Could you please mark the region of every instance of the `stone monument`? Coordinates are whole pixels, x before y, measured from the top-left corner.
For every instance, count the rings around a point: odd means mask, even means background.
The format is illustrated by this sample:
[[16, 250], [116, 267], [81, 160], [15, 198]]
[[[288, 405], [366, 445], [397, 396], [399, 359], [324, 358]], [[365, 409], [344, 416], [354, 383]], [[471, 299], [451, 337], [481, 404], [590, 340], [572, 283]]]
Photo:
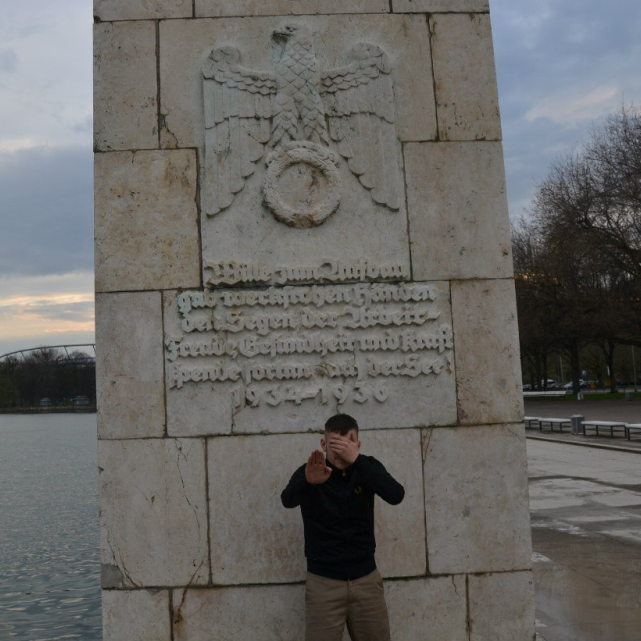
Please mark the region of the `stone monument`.
[[500, 129], [488, 0], [94, 0], [95, 30], [96, 263], [101, 534], [104, 641], [301, 641], [305, 571], [300, 514], [281, 507], [279, 497], [291, 474], [317, 445], [324, 421], [337, 411], [353, 415], [362, 427], [363, 451], [381, 458], [406, 490], [406, 500], [396, 509], [377, 504], [378, 565], [385, 578], [394, 641], [531, 641], [534, 634], [534, 608], [517, 328]]

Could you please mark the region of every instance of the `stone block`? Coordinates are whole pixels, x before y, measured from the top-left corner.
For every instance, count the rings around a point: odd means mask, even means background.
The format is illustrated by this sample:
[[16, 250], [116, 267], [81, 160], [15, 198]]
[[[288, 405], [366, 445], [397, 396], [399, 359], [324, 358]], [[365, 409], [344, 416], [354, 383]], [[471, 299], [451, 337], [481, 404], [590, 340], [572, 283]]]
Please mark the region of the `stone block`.
[[[213, 583], [220, 585], [291, 582], [305, 579], [305, 565], [302, 522], [299, 509], [284, 509], [279, 497], [295, 470], [306, 461], [311, 451], [320, 448], [320, 434], [214, 438], [208, 441], [209, 484]], [[421, 466], [418, 431], [400, 430], [381, 432], [363, 431], [361, 435], [363, 453], [376, 456], [406, 489], [406, 497], [399, 506], [390, 506], [377, 499], [377, 559], [382, 573], [389, 576], [414, 575], [425, 571], [425, 545], [423, 499], [421, 489]]]
[[514, 284], [512, 280], [453, 281], [451, 290], [454, 329], [459, 422], [464, 425], [474, 425], [486, 423], [506, 423], [523, 421], [523, 402], [518, 335], [518, 328]]
[[[202, 64], [213, 48], [232, 46], [240, 50], [242, 67], [252, 70], [272, 73], [282, 51], [270, 35], [288, 20], [284, 17], [206, 20], [174, 20], [162, 22], [160, 26], [160, 53], [161, 109], [166, 125], [162, 138], [164, 147], [204, 147], [203, 81]], [[327, 16], [318, 15], [296, 20], [307, 25], [318, 35], [315, 41], [315, 51], [321, 71], [342, 67], [350, 61], [350, 51], [357, 42], [369, 42], [382, 48], [389, 56], [396, 100], [397, 135], [404, 142], [436, 139], [436, 110], [434, 97], [429, 32], [423, 17], [407, 15], [389, 16], [383, 20], [373, 15]], [[228, 6], [238, 7], [238, 0], [232, 0]], [[349, 4], [340, 0], [341, 8]]]
[[102, 594], [103, 616], [103, 641], [161, 641], [171, 641], [171, 622], [169, 600], [169, 592], [162, 590], [135, 590], [131, 591], [109, 590], [103, 590]]
[[155, 439], [128, 441], [100, 441], [99, 448], [101, 511], [101, 555], [104, 588], [120, 588], [168, 586], [207, 585], [209, 575], [206, 492], [205, 446], [203, 441], [195, 439]]
[[436, 575], [476, 572], [523, 570], [531, 567], [531, 547], [528, 506], [527, 467], [524, 430], [519, 424], [502, 426], [437, 429], [427, 430], [424, 436], [424, 478], [427, 521], [428, 561], [429, 572]]
[[94, 16], [101, 21], [137, 20], [146, 19], [185, 18], [193, 16], [193, 0], [94, 0]]
[[430, 28], [432, 35], [433, 59], [440, 140], [501, 140], [500, 118], [490, 19], [488, 14], [453, 14], [435, 14], [430, 17]]
[[446, 13], [461, 12], [465, 13], [484, 12], [489, 12], [489, 0], [392, 0], [392, 5], [394, 13], [412, 13], [416, 12], [437, 13]]
[[427, 143], [405, 145], [405, 156], [408, 190], [408, 204], [414, 278], [418, 280], [439, 280], [479, 278], [509, 278], [513, 276], [510, 227], [507, 206], [502, 148], [499, 142]]
[[165, 415], [163, 385], [163, 361], [161, 297], [158, 292], [142, 293], [98, 294], [96, 298], [96, 325], [98, 428], [98, 436], [102, 439], [116, 439], [162, 437], [165, 429]]
[[200, 268], [198, 217], [196, 200], [197, 186], [197, 165], [195, 152], [190, 150], [107, 153], [96, 155], [95, 229], [96, 241], [96, 291], [157, 290], [184, 287], [196, 287], [200, 285]]
[[[376, 500], [375, 517], [377, 550], [376, 555], [377, 566], [384, 577], [398, 577], [423, 575], [426, 571], [425, 516], [424, 498], [421, 491], [422, 481], [422, 462], [420, 450], [420, 430], [397, 430], [365, 431], [360, 432], [363, 453], [373, 456], [383, 463], [389, 472], [405, 489], [405, 498], [399, 505], [393, 506], [379, 499]], [[359, 422], [359, 426], [367, 426]]]
[[282, 16], [295, 15], [336, 14], [389, 13], [389, 0], [196, 0], [196, 17], [231, 17], [235, 16], [244, 17], [278, 15]]
[[447, 577], [385, 582], [386, 597], [390, 619], [391, 637], [395, 641], [468, 641], [467, 626], [466, 576]]
[[522, 572], [469, 576], [470, 641], [532, 641], [535, 633], [535, 593], [532, 572]]
[[247, 639], [266, 641], [300, 641], [304, 636], [304, 585], [289, 585], [287, 586], [249, 587], [218, 589], [175, 591], [173, 595], [174, 627], [174, 641], [239, 641]]
[[299, 509], [284, 509], [279, 496], [297, 467], [306, 462], [310, 453], [319, 447], [320, 435], [292, 435], [218, 438], [208, 439], [208, 467], [212, 561], [212, 574], [215, 585], [225, 585], [290, 582], [304, 580], [305, 568], [302, 521]]
[[158, 134], [157, 74], [156, 55], [156, 26], [154, 22], [134, 22], [130, 23], [110, 23], [96, 24], [94, 34], [94, 145], [97, 150], [152, 149], [159, 147]]

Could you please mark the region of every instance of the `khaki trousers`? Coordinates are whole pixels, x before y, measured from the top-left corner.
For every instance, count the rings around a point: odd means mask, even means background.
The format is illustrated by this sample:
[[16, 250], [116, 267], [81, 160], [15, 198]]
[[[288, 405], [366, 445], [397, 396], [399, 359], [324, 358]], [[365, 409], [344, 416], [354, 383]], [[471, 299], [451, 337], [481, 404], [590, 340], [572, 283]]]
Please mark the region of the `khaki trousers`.
[[308, 573], [306, 585], [306, 630], [305, 641], [341, 641], [346, 623], [352, 641], [390, 641], [389, 619], [385, 600], [383, 583], [380, 571], [376, 570], [367, 576], [351, 581], [335, 580]]

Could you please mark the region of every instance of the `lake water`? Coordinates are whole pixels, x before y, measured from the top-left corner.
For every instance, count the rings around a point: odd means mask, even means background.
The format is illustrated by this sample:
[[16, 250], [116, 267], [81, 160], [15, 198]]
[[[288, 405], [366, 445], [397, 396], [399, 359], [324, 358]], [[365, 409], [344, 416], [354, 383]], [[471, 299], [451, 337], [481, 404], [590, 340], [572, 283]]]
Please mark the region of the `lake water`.
[[95, 414], [38, 414], [34, 415], [0, 415], [0, 639], [20, 641], [55, 641], [64, 640], [101, 641], [101, 635], [96, 418]]

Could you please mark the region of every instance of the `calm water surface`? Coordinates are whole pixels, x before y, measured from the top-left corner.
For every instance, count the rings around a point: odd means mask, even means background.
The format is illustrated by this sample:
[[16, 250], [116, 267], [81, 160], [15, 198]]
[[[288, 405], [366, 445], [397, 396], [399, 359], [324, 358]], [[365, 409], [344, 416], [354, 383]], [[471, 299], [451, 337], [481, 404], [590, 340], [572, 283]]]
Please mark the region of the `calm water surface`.
[[37, 415], [0, 415], [0, 639], [20, 641], [101, 640], [97, 471], [96, 418], [94, 414], [41, 414]]

